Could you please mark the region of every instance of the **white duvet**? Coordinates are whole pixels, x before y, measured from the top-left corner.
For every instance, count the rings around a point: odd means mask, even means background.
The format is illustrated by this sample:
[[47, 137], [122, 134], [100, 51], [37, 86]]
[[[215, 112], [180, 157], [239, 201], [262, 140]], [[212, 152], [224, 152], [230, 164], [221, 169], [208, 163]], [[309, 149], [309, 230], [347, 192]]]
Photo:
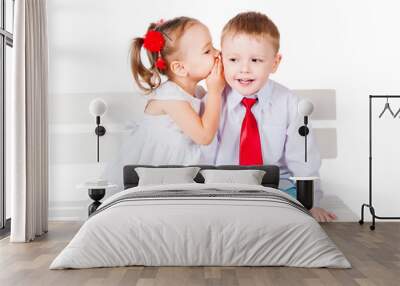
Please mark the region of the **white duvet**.
[[279, 196], [287, 200], [296, 201], [279, 190], [260, 186], [231, 184], [180, 184], [174, 185], [135, 187], [116, 194], [104, 201], [97, 213], [86, 221], [72, 240], [50, 265], [50, 269], [103, 267], [135, 265], [156, 266], [192, 266], [196, 265], [233, 266], [280, 266], [348, 268], [352, 266], [315, 220], [308, 214], [291, 205], [273, 200], [265, 200], [260, 198], [210, 197], [155, 198], [132, 200], [123, 200], [114, 204], [112, 203], [137, 192], [178, 190], [207, 191], [203, 189], [215, 188], [221, 191], [262, 190]]

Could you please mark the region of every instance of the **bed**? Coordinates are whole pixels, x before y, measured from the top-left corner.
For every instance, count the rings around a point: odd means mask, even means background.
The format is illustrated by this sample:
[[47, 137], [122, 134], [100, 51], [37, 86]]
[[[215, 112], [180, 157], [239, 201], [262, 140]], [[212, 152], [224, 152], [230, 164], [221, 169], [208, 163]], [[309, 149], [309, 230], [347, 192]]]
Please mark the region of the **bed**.
[[261, 169], [265, 171], [260, 185], [229, 183], [204, 183], [204, 179], [199, 172], [191, 183], [148, 185], [138, 185], [139, 179], [136, 171], [138, 167], [158, 168], [154, 166], [132, 166], [124, 167], [124, 180], [125, 190], [109, 197], [102, 204], [87, 220], [72, 240], [52, 262], [50, 269], [113, 267], [134, 265], [155, 266], [276, 266], [350, 268], [349, 262], [307, 210], [296, 200], [277, 189], [279, 181], [279, 169], [275, 166], [199, 166], [200, 170], [215, 169], [225, 170], [244, 169]]

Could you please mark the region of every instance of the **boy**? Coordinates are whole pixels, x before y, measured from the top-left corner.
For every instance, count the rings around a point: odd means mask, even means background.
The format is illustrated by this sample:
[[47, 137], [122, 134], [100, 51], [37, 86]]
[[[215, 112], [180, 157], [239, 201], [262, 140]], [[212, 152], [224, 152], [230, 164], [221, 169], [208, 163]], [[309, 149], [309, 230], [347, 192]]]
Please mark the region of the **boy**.
[[[318, 176], [320, 164], [320, 155], [311, 129], [308, 138], [308, 162], [304, 162], [304, 138], [298, 134], [298, 129], [302, 124], [302, 118], [298, 115], [297, 108], [299, 99], [287, 88], [269, 79], [269, 75], [277, 70], [281, 59], [279, 52], [279, 32], [276, 26], [266, 15], [255, 12], [247, 12], [239, 14], [230, 20], [225, 26], [222, 33], [221, 46], [225, 78], [228, 85], [224, 93], [221, 122], [217, 137], [218, 144], [214, 163], [218, 165], [225, 164], [255, 165], [268, 164], [273, 164], [280, 167], [282, 180], [279, 188], [288, 189], [288, 176]], [[317, 183], [315, 186], [314, 207], [311, 211], [312, 215], [319, 221], [330, 221], [336, 219], [336, 215], [318, 207], [322, 194]]]

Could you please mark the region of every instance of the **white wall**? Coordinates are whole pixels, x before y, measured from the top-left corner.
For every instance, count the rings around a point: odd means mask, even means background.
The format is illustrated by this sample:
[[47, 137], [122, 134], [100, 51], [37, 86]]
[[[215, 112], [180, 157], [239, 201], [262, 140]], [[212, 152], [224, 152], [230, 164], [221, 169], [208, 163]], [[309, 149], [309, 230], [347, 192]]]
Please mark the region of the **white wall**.
[[[320, 1], [314, 0], [292, 1], [273, 0], [267, 1], [246, 0], [226, 1], [160, 1], [53, 0], [48, 2], [50, 63], [50, 158], [51, 162], [50, 187], [50, 218], [78, 219], [86, 216], [85, 208], [89, 202], [86, 191], [75, 189], [76, 185], [99, 174], [104, 165], [95, 163], [94, 119], [88, 114], [88, 104], [92, 98], [101, 97], [107, 100], [110, 108], [103, 121], [108, 133], [101, 141], [101, 155], [104, 160], [109, 159], [116, 151], [125, 133], [120, 133], [126, 120], [140, 118], [143, 101], [139, 97], [130, 75], [128, 60], [129, 43], [134, 36], [143, 35], [149, 22], [181, 15], [196, 17], [209, 26], [217, 48], [219, 44], [219, 35], [224, 23], [238, 12], [252, 10], [263, 12], [270, 16], [280, 29], [283, 60], [278, 73], [272, 77], [290, 88], [300, 90], [336, 90], [335, 104], [336, 112], [334, 119], [322, 116], [314, 118], [314, 126], [334, 130], [338, 141], [333, 143], [336, 155], [324, 159], [321, 171], [322, 185], [325, 193], [338, 195], [358, 215], [360, 204], [368, 200], [368, 94], [400, 94], [400, 40], [398, 29], [400, 22], [398, 15], [400, 4], [396, 1]], [[396, 151], [400, 138], [400, 119], [382, 119], [375, 122], [374, 149], [377, 164], [374, 168], [374, 199], [377, 215], [399, 215], [400, 191], [395, 188], [400, 151]], [[376, 118], [385, 103], [378, 100], [374, 112]], [[392, 101], [396, 111], [400, 106], [399, 101]]]

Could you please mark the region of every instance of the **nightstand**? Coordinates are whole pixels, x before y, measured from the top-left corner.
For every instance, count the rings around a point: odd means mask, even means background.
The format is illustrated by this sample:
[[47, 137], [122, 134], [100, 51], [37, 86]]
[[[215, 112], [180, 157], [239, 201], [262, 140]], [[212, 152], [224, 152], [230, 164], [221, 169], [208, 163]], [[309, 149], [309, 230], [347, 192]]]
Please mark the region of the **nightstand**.
[[303, 206], [309, 210], [313, 207], [314, 197], [314, 181], [320, 178], [318, 177], [292, 177], [288, 178], [296, 182], [296, 192], [297, 200], [303, 204]]
[[88, 194], [89, 196], [94, 202], [88, 206], [88, 215], [90, 216], [101, 204], [100, 200], [104, 197], [107, 189], [115, 188], [119, 185], [114, 184], [98, 185], [92, 185], [86, 184], [84, 183], [77, 186], [77, 188], [82, 189], [86, 189], [88, 190]]

